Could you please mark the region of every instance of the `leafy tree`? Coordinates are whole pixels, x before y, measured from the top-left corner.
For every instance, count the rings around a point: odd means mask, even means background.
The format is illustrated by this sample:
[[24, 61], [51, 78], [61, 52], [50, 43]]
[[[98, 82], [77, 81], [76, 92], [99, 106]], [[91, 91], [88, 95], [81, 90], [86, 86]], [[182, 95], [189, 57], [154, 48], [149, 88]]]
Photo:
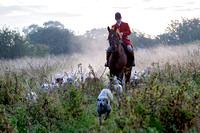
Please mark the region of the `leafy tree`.
[[29, 34], [31, 32], [37, 32], [37, 30], [41, 27], [36, 24], [33, 24], [27, 27], [28, 28], [23, 28], [23, 32], [26, 34]]
[[200, 18], [195, 18], [191, 19], [183, 18], [182, 21], [183, 22], [179, 24], [179, 28], [177, 30], [177, 36], [179, 37], [180, 43], [185, 43], [190, 42], [196, 40], [200, 40]]
[[28, 48], [28, 44], [29, 44], [25, 37], [22, 36], [18, 33], [15, 31], [7, 29], [9, 28], [4, 27], [1, 31], [0, 29], [0, 58], [12, 58], [25, 56], [28, 53], [26, 53]]
[[97, 39], [96, 38], [104, 39], [108, 37], [108, 33], [107, 28], [103, 28], [97, 29], [95, 28], [91, 30], [86, 32], [84, 35], [84, 37], [89, 38]]
[[48, 52], [48, 47], [44, 45], [36, 46], [30, 45], [27, 38], [23, 36], [21, 36], [18, 32], [14, 30], [10, 30], [9, 28], [5, 27], [3, 27], [0, 31], [0, 58], [19, 58], [25, 56], [33, 56], [40, 55], [38, 56], [46, 55]]
[[140, 30], [132, 30], [132, 34], [130, 35], [130, 39], [134, 47], [139, 48], [145, 48], [150, 47], [154, 45], [157, 45], [158, 43], [158, 41], [153, 37], [144, 33], [139, 31]]
[[63, 29], [64, 27], [65, 26], [58, 21], [49, 21], [47, 22], [46, 22], [42, 25], [46, 28], [51, 27], [55, 27]]
[[173, 45], [174, 44], [180, 44], [189, 43], [196, 40], [200, 40], [200, 18], [194, 18], [190, 19], [186, 18], [182, 18], [182, 20], [180, 21], [176, 20], [172, 21], [171, 22], [167, 28], [165, 33], [158, 36], [159, 39], [161, 43]]
[[76, 40], [76, 36], [72, 32], [67, 29], [64, 28], [63, 24], [57, 21], [48, 21], [48, 22], [43, 23], [44, 27], [41, 27], [36, 30], [31, 32], [28, 34], [27, 35], [31, 44], [35, 45], [36, 44], [46, 44], [49, 48], [50, 55], [51, 54], [57, 55], [62, 54], [70, 54], [77, 51], [78, 49], [78, 42], [74, 41]]
[[31, 45], [29, 51], [31, 54], [31, 56], [43, 57], [49, 54], [49, 47], [47, 45], [43, 44], [34, 44], [36, 45]]

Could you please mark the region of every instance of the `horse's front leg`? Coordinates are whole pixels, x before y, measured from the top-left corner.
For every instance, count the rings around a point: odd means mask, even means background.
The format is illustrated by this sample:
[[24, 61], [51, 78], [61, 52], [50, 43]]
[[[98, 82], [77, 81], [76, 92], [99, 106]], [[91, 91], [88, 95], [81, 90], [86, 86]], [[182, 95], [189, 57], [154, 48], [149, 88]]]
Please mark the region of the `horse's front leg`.
[[123, 86], [125, 94], [126, 92], [126, 85], [125, 81], [126, 79], [124, 71], [123, 71], [118, 74], [120, 75], [118, 75], [121, 81], [121, 85]]
[[123, 71], [121, 71], [118, 76], [121, 81], [123, 80]]
[[112, 82], [114, 75], [112, 71], [110, 71], [110, 82]]

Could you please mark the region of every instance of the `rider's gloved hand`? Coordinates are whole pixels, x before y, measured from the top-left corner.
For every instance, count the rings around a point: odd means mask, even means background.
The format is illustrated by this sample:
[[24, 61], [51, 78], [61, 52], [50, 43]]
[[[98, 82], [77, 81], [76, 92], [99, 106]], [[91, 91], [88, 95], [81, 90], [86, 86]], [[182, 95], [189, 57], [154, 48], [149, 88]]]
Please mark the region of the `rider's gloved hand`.
[[119, 33], [123, 36], [123, 32]]

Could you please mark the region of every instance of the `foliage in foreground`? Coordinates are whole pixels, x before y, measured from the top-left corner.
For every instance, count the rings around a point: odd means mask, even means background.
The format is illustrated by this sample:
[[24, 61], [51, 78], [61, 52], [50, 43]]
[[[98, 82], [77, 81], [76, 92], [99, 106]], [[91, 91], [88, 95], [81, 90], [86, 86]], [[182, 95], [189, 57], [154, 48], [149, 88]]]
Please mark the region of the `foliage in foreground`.
[[[131, 88], [123, 97], [120, 107], [113, 104], [111, 114], [108, 120], [103, 122], [103, 127], [100, 127], [97, 115], [96, 106], [96, 99], [102, 88], [105, 88], [104, 80], [87, 82], [79, 88], [68, 86], [63, 90], [60, 88], [55, 89], [52, 93], [47, 93], [39, 90], [41, 84], [41, 79], [47, 77], [51, 72], [51, 68], [45, 66], [40, 70], [26, 70], [16, 71], [8, 68], [0, 77], [0, 131], [33, 132], [86, 132], [90, 131], [99, 132], [179, 132], [190, 131], [199, 132], [199, 118], [200, 114], [199, 110], [200, 104], [200, 68], [198, 63], [193, 62], [183, 65], [174, 65], [166, 64], [163, 68], [156, 67], [151, 75], [143, 79], [139, 85]], [[38, 96], [37, 102], [33, 102], [30, 100], [26, 100], [26, 95], [28, 91], [25, 84], [25, 78], [29, 81], [31, 86]]]

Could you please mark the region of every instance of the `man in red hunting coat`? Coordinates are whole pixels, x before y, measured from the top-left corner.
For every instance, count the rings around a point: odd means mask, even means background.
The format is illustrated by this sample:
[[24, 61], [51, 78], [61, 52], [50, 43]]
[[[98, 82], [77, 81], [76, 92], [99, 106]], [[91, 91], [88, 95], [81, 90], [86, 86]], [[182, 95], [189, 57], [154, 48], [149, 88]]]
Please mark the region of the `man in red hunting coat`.
[[[122, 22], [121, 20], [122, 18], [120, 13], [118, 11], [115, 15], [116, 24], [113, 25], [112, 28], [116, 26], [122, 36], [122, 40], [120, 40], [120, 42], [125, 48], [129, 53], [131, 57], [131, 66], [135, 66], [134, 57], [134, 53], [132, 44], [129, 38], [128, 39], [128, 35], [132, 34], [131, 33], [130, 27], [129, 27], [128, 23]], [[111, 54], [111, 48], [110, 46], [107, 50], [107, 61], [105, 65], [107, 68], [108, 66], [108, 64], [109, 58]]]

